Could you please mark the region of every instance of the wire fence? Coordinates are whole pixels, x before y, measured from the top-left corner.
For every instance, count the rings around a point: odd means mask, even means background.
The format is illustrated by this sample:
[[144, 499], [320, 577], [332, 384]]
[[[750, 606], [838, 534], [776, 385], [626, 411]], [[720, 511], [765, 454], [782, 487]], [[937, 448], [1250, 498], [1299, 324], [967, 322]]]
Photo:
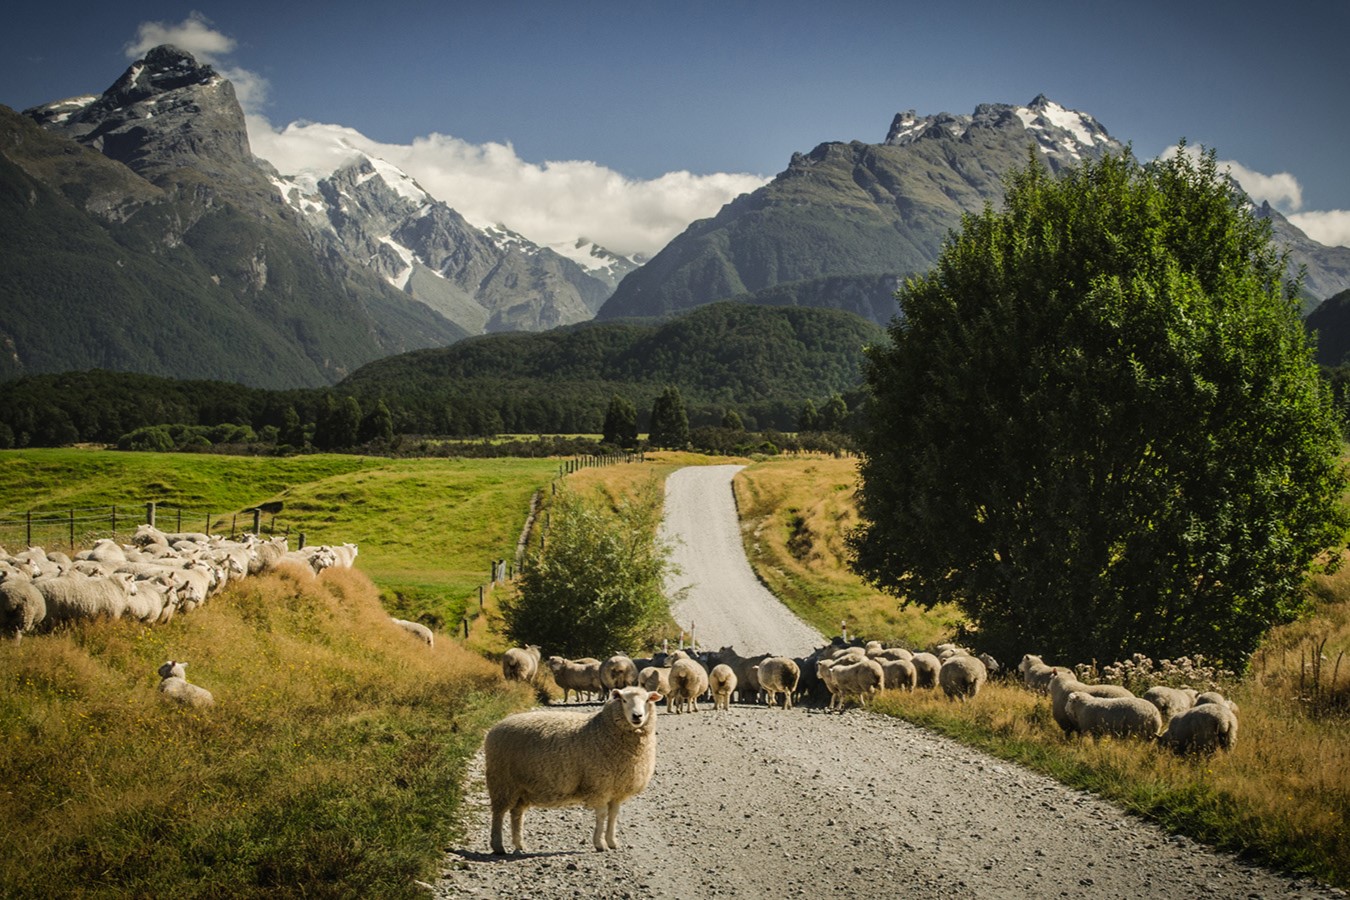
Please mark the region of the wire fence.
[[78, 550], [92, 545], [98, 539], [109, 538], [121, 543], [129, 543], [139, 525], [150, 523], [166, 532], [200, 532], [234, 538], [244, 533], [290, 535], [290, 524], [278, 522], [275, 514], [269, 515], [257, 509], [220, 513], [152, 503], [46, 510], [31, 510], [0, 519], [0, 546], [9, 549], [38, 546], [48, 549]]

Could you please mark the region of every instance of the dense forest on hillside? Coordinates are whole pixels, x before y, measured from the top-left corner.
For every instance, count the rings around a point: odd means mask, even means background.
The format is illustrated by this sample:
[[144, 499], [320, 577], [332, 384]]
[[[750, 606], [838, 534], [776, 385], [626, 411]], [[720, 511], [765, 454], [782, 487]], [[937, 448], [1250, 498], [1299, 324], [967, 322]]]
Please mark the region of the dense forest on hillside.
[[444, 349], [417, 351], [371, 363], [334, 388], [273, 391], [217, 381], [186, 381], [102, 370], [25, 377], [5, 382], [0, 390], [0, 447], [52, 446], [81, 442], [119, 444], [130, 449], [203, 449], [215, 444], [268, 444], [294, 449], [337, 449], [390, 439], [394, 435], [485, 437], [501, 434], [600, 434], [608, 405], [617, 394], [636, 406], [640, 429], [646, 431], [654, 402], [668, 386], [679, 388], [692, 429], [719, 429], [731, 420], [747, 431], [798, 431], [803, 412], [834, 410], [820, 423], [843, 428], [845, 411], [859, 409], [863, 346], [886, 339], [883, 330], [852, 314], [829, 310], [760, 307], [728, 303], [704, 307], [680, 319], [660, 324], [621, 322], [565, 328], [539, 334], [498, 334], [467, 340]]

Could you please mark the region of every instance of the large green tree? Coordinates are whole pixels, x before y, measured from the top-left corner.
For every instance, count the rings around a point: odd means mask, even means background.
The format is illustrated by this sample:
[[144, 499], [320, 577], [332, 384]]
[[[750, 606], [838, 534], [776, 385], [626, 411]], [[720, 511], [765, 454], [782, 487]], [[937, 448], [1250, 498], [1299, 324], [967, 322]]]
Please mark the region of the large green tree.
[[873, 402], [861, 436], [860, 525], [851, 538], [858, 570], [891, 593], [926, 606], [952, 599], [965, 611], [981, 645], [1010, 658], [1037, 651], [1058, 662], [1120, 659], [1136, 651], [1168, 657], [1199, 652], [1240, 667], [1267, 629], [1300, 613], [1306, 573], [1320, 552], [1343, 541], [1341, 437], [1325, 385], [1311, 361], [1293, 285], [1283, 284], [1283, 261], [1242, 196], [1217, 169], [1213, 154], [1182, 154], [1143, 165], [1127, 155], [1087, 162], [1054, 178], [1035, 160], [1009, 178], [1004, 209], [966, 217], [930, 273], [905, 284], [891, 344], [871, 351], [868, 377]]
[[684, 399], [678, 387], [672, 386], [667, 387], [656, 399], [653, 404], [649, 428], [649, 443], [655, 448], [685, 449], [689, 443], [690, 437], [688, 414]]
[[638, 420], [636, 406], [627, 398], [617, 393], [612, 396], [606, 411], [602, 431], [602, 442], [626, 449], [636, 448], [638, 440]]

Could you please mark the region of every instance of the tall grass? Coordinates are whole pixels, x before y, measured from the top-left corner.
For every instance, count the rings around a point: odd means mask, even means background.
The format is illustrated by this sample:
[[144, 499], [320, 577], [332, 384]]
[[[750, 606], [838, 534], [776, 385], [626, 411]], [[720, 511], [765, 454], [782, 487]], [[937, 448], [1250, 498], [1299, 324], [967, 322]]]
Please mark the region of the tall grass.
[[[459, 801], [463, 769], [487, 723], [530, 700], [524, 689], [502, 685], [496, 666], [446, 639], [430, 649], [390, 624], [374, 586], [359, 570], [331, 570], [318, 579], [303, 568], [288, 568], [234, 585], [196, 612], [160, 627], [105, 621], [0, 646], [0, 821], [5, 824], [5, 853], [0, 856], [0, 896], [416, 896], [413, 879], [432, 877]], [[212, 691], [217, 702], [208, 709], [182, 708], [158, 694], [156, 668], [169, 657], [188, 661], [188, 678]]]
[[856, 459], [819, 456], [764, 459], [738, 474], [734, 484], [746, 552], [759, 577], [793, 611], [826, 634], [838, 634], [844, 621], [850, 634], [926, 647], [949, 636], [960, 618], [955, 606], [942, 606], [930, 611], [902, 606], [898, 600], [871, 587], [848, 568], [845, 535], [859, 523], [854, 496], [857, 485]]

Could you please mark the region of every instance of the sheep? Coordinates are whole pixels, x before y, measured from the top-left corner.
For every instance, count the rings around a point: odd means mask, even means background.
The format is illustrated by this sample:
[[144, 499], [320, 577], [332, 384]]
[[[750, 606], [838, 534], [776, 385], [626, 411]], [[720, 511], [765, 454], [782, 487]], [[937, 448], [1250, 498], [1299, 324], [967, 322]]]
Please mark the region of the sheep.
[[758, 664], [754, 669], [762, 691], [766, 694], [766, 703], [772, 707], [777, 705], [777, 695], [781, 693], [784, 697], [783, 709], [792, 709], [792, 695], [800, 678], [800, 668], [793, 659], [785, 657], [769, 657]]
[[427, 644], [428, 647], [434, 647], [434, 633], [425, 625], [418, 622], [391, 617], [391, 622], [395, 625]]
[[1078, 730], [1077, 724], [1070, 718], [1066, 710], [1067, 697], [1074, 692], [1081, 692], [1098, 698], [1127, 697], [1134, 696], [1129, 690], [1121, 686], [1108, 684], [1090, 685], [1082, 683], [1071, 670], [1056, 668], [1050, 680], [1048, 688], [1051, 698], [1052, 718], [1058, 723], [1065, 734], [1072, 734]]
[[818, 662], [818, 673], [832, 693], [830, 707], [841, 709], [848, 696], [857, 696], [861, 705], [866, 708], [868, 695], [874, 694], [881, 690], [884, 680], [884, 673], [880, 663], [865, 657], [855, 662], [841, 662], [837, 660], [822, 660]]
[[162, 664], [157, 671], [161, 678], [159, 691], [167, 697], [185, 705], [197, 708], [211, 707], [214, 703], [213, 695], [206, 689], [188, 682], [185, 675], [186, 662], [170, 660]]
[[736, 695], [741, 702], [757, 702], [760, 688], [757, 676], [752, 670], [758, 664], [769, 657], [768, 653], [750, 657], [740, 657], [732, 647], [726, 646], [709, 654], [709, 661], [715, 664], [726, 664], [733, 670], [737, 680]]
[[896, 660], [911, 661], [914, 655], [913, 652], [905, 648], [897, 647], [888, 647], [873, 655], [868, 654], [879, 660]]
[[1025, 684], [1034, 691], [1041, 693], [1048, 693], [1050, 680], [1056, 672], [1055, 668], [1045, 664], [1040, 656], [1029, 654], [1025, 654], [1017, 668], [1023, 677]]
[[538, 645], [528, 645], [522, 648], [516, 647], [508, 649], [503, 656], [502, 661], [503, 677], [509, 681], [519, 681], [531, 683], [536, 676], [541, 655]]
[[656, 754], [656, 705], [662, 695], [636, 687], [614, 689], [606, 702], [593, 716], [537, 710], [510, 715], [489, 729], [484, 742], [486, 780], [491, 810], [491, 847], [494, 854], [505, 854], [502, 832], [504, 816], [510, 811], [513, 850], [523, 854], [523, 814], [530, 807], [586, 806], [596, 812], [592, 842], [597, 851], [617, 849], [616, 828], [621, 803], [644, 790], [654, 773]]
[[882, 656], [874, 658], [882, 666], [884, 679], [883, 685], [885, 689], [902, 689], [910, 691], [915, 689], [917, 682], [917, 672], [911, 660], [905, 659], [893, 659]]
[[1142, 697], [1157, 706], [1165, 721], [1176, 715], [1193, 707], [1197, 697], [1197, 692], [1190, 688], [1173, 688], [1165, 686], [1156, 686], [1149, 688]]
[[162, 574], [153, 578], [137, 579], [135, 583], [137, 589], [134, 595], [128, 597], [124, 615], [137, 621], [149, 624], [163, 624], [171, 619], [177, 605], [177, 589], [168, 574]]
[[638, 674], [638, 685], [646, 689], [650, 692], [656, 692], [665, 695], [669, 695], [669, 676], [671, 669], [667, 667], [661, 667], [650, 665], [641, 669]]
[[1149, 740], [1157, 738], [1162, 728], [1161, 714], [1156, 706], [1141, 698], [1131, 697], [1097, 698], [1080, 691], [1074, 691], [1069, 694], [1066, 701], [1066, 712], [1081, 732], [1096, 737], [1107, 735], [1122, 737], [1137, 737]]
[[727, 664], [716, 664], [709, 674], [709, 685], [713, 694], [715, 710], [729, 710], [730, 697], [737, 684], [735, 672]]
[[637, 669], [631, 658], [623, 654], [617, 654], [601, 662], [600, 670], [600, 680], [603, 691], [607, 691], [617, 688], [633, 686], [637, 685]]
[[0, 634], [7, 635], [18, 641], [24, 633], [31, 633], [46, 617], [46, 600], [30, 579], [19, 575], [8, 575], [0, 581]]
[[707, 672], [700, 663], [692, 659], [680, 659], [673, 663], [669, 676], [670, 692], [667, 698], [667, 713], [698, 712], [697, 698], [708, 691], [708, 679]]
[[978, 658], [960, 653], [956, 653], [943, 662], [939, 670], [938, 681], [945, 695], [950, 699], [966, 700], [974, 698], [987, 680], [988, 674], [984, 665]]
[[982, 652], [976, 656], [985, 666], [990, 680], [1000, 676], [1002, 669], [1002, 665], [992, 655]]
[[938, 677], [941, 667], [941, 663], [935, 655], [927, 652], [914, 653], [911, 662], [916, 671], [916, 686], [923, 688], [933, 688], [938, 686]]
[[1199, 706], [1209, 704], [1217, 704], [1228, 708], [1235, 713], [1239, 710], [1237, 704], [1232, 701], [1227, 699], [1220, 693], [1213, 691], [1207, 691], [1198, 694], [1195, 699], [1195, 706]]
[[599, 673], [600, 661], [589, 658], [569, 660], [559, 656], [551, 656], [548, 661], [548, 666], [558, 687], [564, 691], [563, 702], [567, 703], [569, 691], [575, 692], [578, 702], [582, 699], [582, 692], [586, 692], [586, 700], [590, 699], [592, 694], [601, 690]]
[[125, 572], [103, 577], [89, 577], [81, 575], [69, 575], [36, 579], [31, 583], [42, 594], [46, 608], [44, 625], [51, 627], [67, 621], [105, 616], [115, 619], [121, 617], [125, 611], [128, 599], [137, 589], [131, 575]]
[[1215, 703], [1204, 703], [1177, 713], [1170, 719], [1164, 732], [1158, 739], [1161, 744], [1180, 754], [1196, 752], [1213, 752], [1218, 749], [1232, 750], [1236, 742], [1238, 722], [1235, 712], [1226, 705]]

